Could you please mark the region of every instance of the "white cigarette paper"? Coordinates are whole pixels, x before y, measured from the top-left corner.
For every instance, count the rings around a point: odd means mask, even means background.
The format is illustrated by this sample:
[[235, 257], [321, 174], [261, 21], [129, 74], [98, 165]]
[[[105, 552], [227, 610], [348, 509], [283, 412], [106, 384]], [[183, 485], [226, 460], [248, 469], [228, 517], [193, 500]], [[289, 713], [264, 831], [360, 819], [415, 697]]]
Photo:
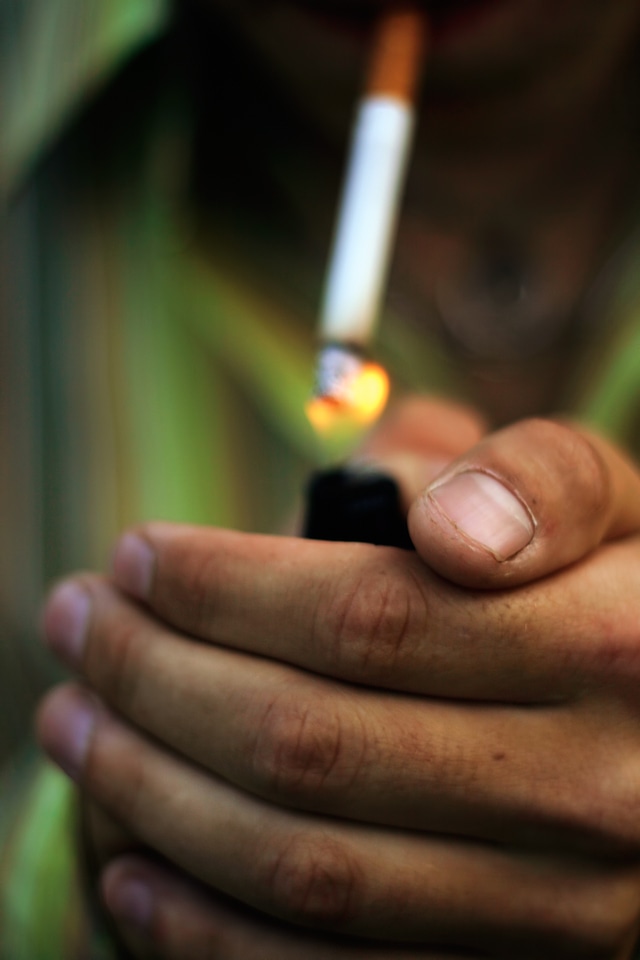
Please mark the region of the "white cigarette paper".
[[393, 97], [375, 96], [362, 101], [359, 111], [331, 258], [321, 317], [321, 338], [325, 341], [364, 345], [370, 338], [375, 326], [386, 281], [399, 204], [399, 197], [405, 174], [414, 124], [413, 109], [409, 104]]
[[388, 10], [382, 15], [378, 26], [366, 92], [358, 110], [321, 312], [320, 336], [324, 342], [338, 342], [362, 348], [368, 342], [375, 327], [386, 282], [400, 201], [414, 129], [414, 98], [423, 55], [426, 24], [424, 13], [411, 5]]

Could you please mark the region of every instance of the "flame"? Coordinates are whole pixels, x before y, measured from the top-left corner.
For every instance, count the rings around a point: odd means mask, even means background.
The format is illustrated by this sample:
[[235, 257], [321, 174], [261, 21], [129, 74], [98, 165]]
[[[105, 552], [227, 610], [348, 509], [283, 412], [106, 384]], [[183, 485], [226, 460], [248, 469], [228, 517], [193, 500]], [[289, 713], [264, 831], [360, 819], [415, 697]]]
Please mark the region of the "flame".
[[346, 425], [365, 427], [374, 422], [384, 410], [389, 394], [390, 384], [388, 375], [382, 366], [372, 362], [367, 362], [360, 365], [356, 371], [344, 377], [331, 393], [313, 397], [307, 404], [306, 411], [309, 420], [318, 433], [325, 434]]

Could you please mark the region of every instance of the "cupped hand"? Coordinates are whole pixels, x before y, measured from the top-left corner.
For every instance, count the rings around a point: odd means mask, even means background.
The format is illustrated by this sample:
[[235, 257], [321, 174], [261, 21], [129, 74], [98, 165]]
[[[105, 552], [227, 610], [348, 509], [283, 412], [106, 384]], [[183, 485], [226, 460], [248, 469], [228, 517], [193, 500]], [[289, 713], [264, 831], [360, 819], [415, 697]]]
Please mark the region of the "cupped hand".
[[[150, 861], [116, 861], [103, 879], [107, 903], [120, 914], [133, 875], [138, 917], [167, 957], [395, 957], [402, 942], [414, 957], [438, 958], [451, 949], [471, 957], [631, 957], [640, 918], [640, 640], [638, 636], [640, 565], [640, 479], [634, 467], [608, 443], [565, 425], [529, 420], [487, 437], [452, 462], [410, 509], [410, 528], [417, 554], [359, 544], [332, 544], [156, 524], [125, 535], [116, 553], [113, 583], [93, 576], [66, 583], [51, 597], [45, 619], [49, 642], [107, 706], [98, 706], [82, 687], [64, 687], [51, 694], [40, 709], [39, 730], [44, 747], [118, 823], [201, 887]], [[304, 932], [305, 928], [360, 939], [335, 942]], [[194, 933], [189, 954], [177, 946], [186, 929]], [[237, 902], [257, 911], [248, 917]]]

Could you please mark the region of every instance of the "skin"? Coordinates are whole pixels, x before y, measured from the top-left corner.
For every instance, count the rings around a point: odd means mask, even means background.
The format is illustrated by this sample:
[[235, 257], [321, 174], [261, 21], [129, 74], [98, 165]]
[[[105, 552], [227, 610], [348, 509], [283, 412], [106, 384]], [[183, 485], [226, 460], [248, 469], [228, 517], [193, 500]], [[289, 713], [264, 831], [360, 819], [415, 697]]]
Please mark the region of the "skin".
[[[359, 544], [327, 544], [157, 523], [137, 530], [154, 560], [147, 574], [136, 563], [130, 535], [119, 542], [111, 580], [87, 575], [73, 582], [90, 601], [89, 625], [82, 641], [71, 628], [68, 584], [54, 594], [44, 615], [48, 642], [84, 682], [54, 690], [40, 709], [38, 729], [44, 748], [137, 844], [162, 856], [161, 863], [117, 854], [101, 878], [106, 905], [118, 916], [139, 904], [125, 885], [133, 879], [153, 898], [136, 920], [161, 957], [400, 956], [398, 941], [411, 957], [440, 958], [443, 946], [469, 957], [630, 957], [640, 921], [640, 800], [636, 559], [640, 526], [640, 475], [630, 462], [606, 442], [562, 423], [527, 421], [487, 436], [451, 462], [426, 493], [415, 495], [409, 523], [417, 554]], [[529, 544], [502, 560], [447, 520], [434, 498], [446, 480], [471, 471], [497, 477], [530, 509], [535, 529]], [[427, 404], [410, 406], [406, 416], [424, 423], [461, 414]], [[105, 862], [128, 842], [114, 833], [100, 855]], [[439, 460], [452, 454], [450, 443], [428, 447]], [[412, 427], [399, 412], [393, 428], [406, 435]], [[413, 452], [413, 474], [431, 466]], [[101, 698], [101, 710], [86, 695], [87, 686]], [[94, 718], [78, 740], [87, 709]], [[248, 917], [224, 895], [251, 908]]]
[[[109, 578], [83, 574], [55, 590], [44, 613], [44, 638], [78, 678], [46, 697], [38, 716], [39, 738], [47, 753], [80, 783], [85, 802], [85, 830], [105, 903], [133, 955], [173, 960], [327, 958], [630, 958], [640, 925], [640, 746], [638, 624], [640, 472], [624, 453], [575, 425], [519, 418], [519, 411], [542, 408], [543, 388], [525, 402], [513, 384], [497, 397], [482, 397], [491, 421], [517, 420], [505, 430], [489, 429], [477, 414], [425, 400], [412, 400], [385, 420], [365, 453], [400, 478], [416, 552], [153, 524], [121, 539]], [[539, 18], [547, 3], [497, 4], [495, 17], [473, 36], [442, 39], [434, 52], [434, 93], [429, 109], [431, 152], [411, 187], [411, 213], [400, 237], [400, 264], [415, 303], [428, 303], [431, 291], [416, 280], [425, 260], [447, 270], [443, 232], [467, 238], [469, 226], [513, 208], [558, 266], [568, 304], [576, 299], [610, 231], [616, 201], [611, 186], [623, 160], [613, 146], [577, 187], [571, 212], [551, 229], [531, 216], [543, 195], [552, 203], [562, 190], [562, 164], [590, 143], [594, 91], [612, 91], [610, 79], [640, 18], [634, 2], [553, 5], [558, 16]], [[309, 4], [256, 4], [218, 2], [296, 90], [329, 136], [343, 141], [359, 40], [321, 28]], [[442, 490], [459, 491], [470, 474], [493, 478], [515, 497], [523, 520], [506, 550], [486, 547], [443, 513]], [[498, 74], [500, 87], [519, 70], [530, 71], [526, 111], [511, 97], [474, 97], [479, 80]], [[84, 633], [73, 616], [72, 585], [84, 596], [90, 618]], [[573, 127], [549, 111], [551, 89], [572, 106]], [[142, 540], [153, 563], [146, 573], [135, 563], [132, 535]], [[332, 64], [332, 96], [315, 97], [325, 63]], [[442, 105], [457, 85], [462, 109], [449, 114]], [[518, 37], [528, 37], [526, 64], [513, 61]], [[547, 56], [577, 35], [571, 58]], [[585, 238], [573, 262], [552, 252], [574, 248], [574, 238]], [[482, 131], [467, 121], [480, 110]]]

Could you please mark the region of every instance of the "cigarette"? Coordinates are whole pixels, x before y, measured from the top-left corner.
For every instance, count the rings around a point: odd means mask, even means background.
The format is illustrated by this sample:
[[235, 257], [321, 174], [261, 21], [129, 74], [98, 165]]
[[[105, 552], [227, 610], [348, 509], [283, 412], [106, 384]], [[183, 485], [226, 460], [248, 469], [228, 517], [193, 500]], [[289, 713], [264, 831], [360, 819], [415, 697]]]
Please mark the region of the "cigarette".
[[[317, 366], [315, 387], [307, 412], [314, 425], [322, 426], [327, 417], [327, 405], [372, 420], [381, 411], [359, 411], [361, 396], [356, 381], [368, 365], [367, 347], [375, 330], [386, 279], [414, 126], [414, 104], [423, 58], [426, 36], [426, 18], [422, 11], [409, 5], [383, 13], [378, 24], [368, 80], [357, 114], [322, 306], [320, 324], [321, 348]], [[373, 382], [370, 377], [367, 399], [372, 400]], [[388, 389], [388, 377], [384, 398], [374, 404], [384, 406]], [[379, 385], [381, 390], [386, 376], [383, 370]]]

